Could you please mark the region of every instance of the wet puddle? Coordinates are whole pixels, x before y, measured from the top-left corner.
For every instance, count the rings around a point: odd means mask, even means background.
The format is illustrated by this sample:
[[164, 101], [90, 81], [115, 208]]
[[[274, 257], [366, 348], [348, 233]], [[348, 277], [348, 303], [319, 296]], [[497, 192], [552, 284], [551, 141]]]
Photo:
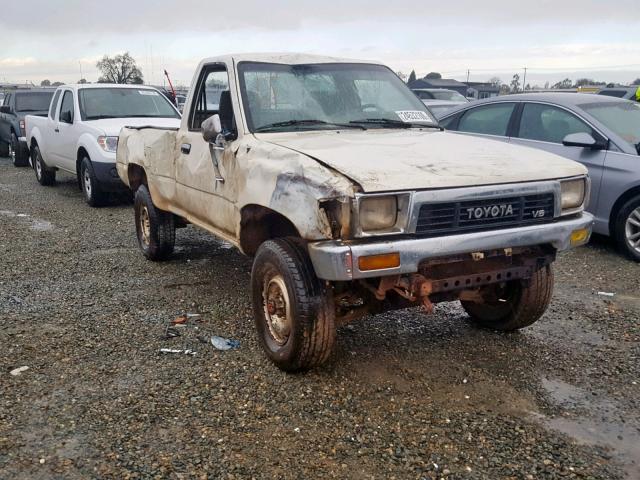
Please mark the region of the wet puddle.
[[624, 422], [624, 415], [617, 407], [614, 401], [597, 397], [585, 390], [560, 380], [542, 378], [542, 385], [554, 403], [566, 410], [564, 415], [552, 418], [539, 414], [534, 414], [535, 418], [549, 428], [565, 434], [573, 438], [576, 442], [587, 445], [600, 446], [609, 450], [624, 466], [627, 479], [640, 479], [640, 428]]

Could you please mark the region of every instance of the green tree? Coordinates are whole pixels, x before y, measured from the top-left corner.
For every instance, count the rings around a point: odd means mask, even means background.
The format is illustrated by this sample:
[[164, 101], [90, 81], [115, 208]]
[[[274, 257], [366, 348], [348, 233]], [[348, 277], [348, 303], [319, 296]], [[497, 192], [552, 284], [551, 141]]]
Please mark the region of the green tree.
[[513, 77], [510, 85], [511, 89], [511, 93], [517, 93], [520, 89], [520, 78], [519, 74], [515, 74]]
[[407, 84], [415, 81], [417, 77], [416, 78], [416, 74], [415, 70], [412, 70], [408, 78]]
[[442, 75], [440, 73], [436, 72], [431, 72], [427, 74], [425, 78], [428, 79], [442, 79]]
[[634, 80], [631, 84], [632, 85], [640, 85], [640, 78], [638, 78]]
[[98, 83], [136, 84], [143, 84], [143, 76], [134, 59], [127, 51], [127, 53], [115, 55], [113, 58], [106, 55], [101, 60], [97, 62], [96, 66], [102, 74], [98, 80]]
[[40, 85], [43, 87], [47, 87], [51, 85], [51, 84], [50, 80], [46, 79], [42, 81]]
[[81, 78], [78, 82], [78, 84], [86, 84], [88, 83], [86, 79], [85, 78]]
[[563, 80], [559, 82], [558, 82], [551, 87], [553, 89], [568, 89], [572, 87], [573, 83], [569, 78], [567, 78]]

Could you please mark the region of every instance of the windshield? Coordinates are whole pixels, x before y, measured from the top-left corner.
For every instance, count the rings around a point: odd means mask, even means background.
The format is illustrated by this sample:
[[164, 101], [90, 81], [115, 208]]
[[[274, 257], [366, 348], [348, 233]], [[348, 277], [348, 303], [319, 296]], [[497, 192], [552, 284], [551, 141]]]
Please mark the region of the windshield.
[[334, 129], [338, 127], [356, 127], [365, 123], [367, 128], [405, 128], [420, 124], [424, 126], [437, 126], [437, 122], [421, 102], [396, 75], [384, 66], [364, 64], [320, 64], [290, 65], [243, 62], [239, 64], [240, 83], [246, 117], [251, 131], [287, 131], [303, 129]]
[[49, 91], [45, 92], [28, 92], [16, 94], [16, 111], [23, 112], [43, 112], [48, 111], [51, 99], [53, 95], [54, 91]]
[[640, 142], [640, 104], [626, 101], [611, 103], [595, 103], [582, 105], [580, 107], [618, 135], [636, 147]]
[[179, 118], [178, 114], [165, 96], [155, 90], [131, 88], [92, 88], [88, 89], [81, 89], [78, 94], [82, 121], [109, 118], [145, 117], [164, 118]]
[[450, 90], [435, 90], [430, 92], [435, 99], [441, 100], [461, 102], [467, 102], [466, 98], [458, 92]]

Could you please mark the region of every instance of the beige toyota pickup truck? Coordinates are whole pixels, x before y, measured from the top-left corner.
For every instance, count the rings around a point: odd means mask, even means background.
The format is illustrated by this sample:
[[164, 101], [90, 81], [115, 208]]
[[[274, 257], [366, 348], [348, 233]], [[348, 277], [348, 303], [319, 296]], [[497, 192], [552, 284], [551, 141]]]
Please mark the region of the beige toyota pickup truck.
[[389, 68], [377, 63], [292, 54], [242, 54], [206, 59], [197, 67], [180, 128], [131, 127], [121, 130], [117, 150], [117, 170], [122, 180], [135, 192], [135, 221], [140, 249], [149, 260], [163, 260], [173, 252], [176, 228], [190, 223], [230, 242], [253, 259], [251, 283], [253, 308], [259, 340], [269, 358], [286, 372], [308, 369], [326, 362], [334, 345], [337, 326], [375, 312], [421, 305], [430, 313], [435, 302], [460, 301], [473, 323], [495, 330], [516, 330], [532, 324], [544, 314], [553, 292], [553, 264], [557, 253], [588, 242], [593, 218], [583, 211], [589, 196], [589, 179], [582, 165], [539, 150], [444, 132], [423, 104]]

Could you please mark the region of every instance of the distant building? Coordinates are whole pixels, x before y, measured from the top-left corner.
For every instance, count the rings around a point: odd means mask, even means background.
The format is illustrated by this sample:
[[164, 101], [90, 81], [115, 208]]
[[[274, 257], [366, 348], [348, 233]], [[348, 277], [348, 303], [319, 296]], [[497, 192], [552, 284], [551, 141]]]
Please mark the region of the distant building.
[[478, 99], [482, 99], [487, 98], [498, 96], [500, 92], [500, 88], [490, 83], [478, 82], [465, 82], [468, 87], [466, 96], [470, 98]]
[[433, 79], [421, 78], [407, 84], [410, 89], [424, 89], [428, 88], [439, 89], [447, 89], [456, 91], [466, 97], [468, 87], [463, 83], [453, 79]]

